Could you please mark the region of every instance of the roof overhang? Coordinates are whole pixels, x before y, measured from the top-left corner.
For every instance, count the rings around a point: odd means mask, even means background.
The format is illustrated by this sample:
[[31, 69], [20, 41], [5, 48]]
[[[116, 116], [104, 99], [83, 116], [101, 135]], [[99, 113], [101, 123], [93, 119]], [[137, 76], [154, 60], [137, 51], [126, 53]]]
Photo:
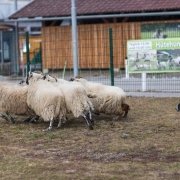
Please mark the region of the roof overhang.
[[0, 30], [4, 30], [8, 31], [14, 29], [14, 26], [12, 25], [1, 23], [0, 24]]
[[[166, 12], [152, 12], [136, 13], [113, 14], [108, 14], [92, 15], [77, 15], [77, 19], [92, 19], [109, 18], [113, 18], [130, 17], [140, 17], [163, 16], [167, 16], [180, 15], [180, 11], [168, 11]], [[29, 22], [36, 21], [43, 21], [60, 20], [71, 19], [71, 16], [61, 16], [59, 17], [43, 17], [27, 18], [10, 19], [7, 19], [4, 21], [9, 22], [23, 22], [31, 21]]]

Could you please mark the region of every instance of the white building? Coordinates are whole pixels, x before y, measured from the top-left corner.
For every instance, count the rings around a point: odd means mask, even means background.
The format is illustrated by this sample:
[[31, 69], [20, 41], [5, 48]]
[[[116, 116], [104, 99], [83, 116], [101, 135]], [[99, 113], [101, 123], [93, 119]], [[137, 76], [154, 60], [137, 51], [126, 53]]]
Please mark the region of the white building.
[[33, 0], [1, 0], [0, 3], [0, 21], [2, 21], [6, 19], [12, 14], [26, 5], [32, 1]]

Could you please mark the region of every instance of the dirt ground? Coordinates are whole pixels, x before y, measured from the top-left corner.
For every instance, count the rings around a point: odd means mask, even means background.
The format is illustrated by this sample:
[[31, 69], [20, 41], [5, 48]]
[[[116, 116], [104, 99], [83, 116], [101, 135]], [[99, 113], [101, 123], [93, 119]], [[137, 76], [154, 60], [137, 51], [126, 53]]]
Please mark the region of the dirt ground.
[[35, 124], [23, 123], [22, 118], [18, 118], [16, 124], [11, 124], [0, 118], [0, 176], [2, 180], [19, 179], [25, 180], [30, 179], [56, 180], [63, 179], [113, 179], [154, 180], [161, 179], [180, 180], [180, 112], [176, 112], [175, 105], [179, 102], [179, 98], [160, 98], [128, 97], [127, 101], [131, 108], [127, 119], [123, 119], [119, 121], [112, 120], [112, 117], [103, 115], [95, 116], [95, 125], [94, 130], [88, 130], [83, 119], [71, 119], [66, 123], [62, 129], [55, 129], [50, 132], [42, 132], [48, 125], [47, 123], [39, 122]]

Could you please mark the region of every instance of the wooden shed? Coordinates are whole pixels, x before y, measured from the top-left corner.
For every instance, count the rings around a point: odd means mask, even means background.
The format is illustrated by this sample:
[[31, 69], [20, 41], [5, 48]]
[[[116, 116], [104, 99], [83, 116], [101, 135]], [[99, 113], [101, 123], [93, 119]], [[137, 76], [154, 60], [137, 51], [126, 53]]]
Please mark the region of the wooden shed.
[[[92, 0], [88, 1], [88, 3], [82, 0], [78, 0], [77, 3], [78, 31], [78, 44], [79, 66], [81, 68], [87, 69], [92, 68], [94, 69], [99, 68], [109, 68], [110, 51], [109, 44], [109, 35], [108, 31], [111, 27], [113, 31], [113, 46], [114, 64], [115, 68], [124, 68], [125, 63], [125, 59], [127, 55], [127, 40], [147, 38], [152, 38], [153, 34], [159, 28], [167, 31], [166, 26], [174, 28], [176, 32], [171, 34], [168, 33], [168, 37], [180, 37], [179, 31], [180, 27], [179, 23], [180, 21], [180, 0], [174, 0], [170, 1], [166, 0], [143, 0], [139, 1], [123, 0], [98, 0], [100, 1]], [[36, 20], [39, 16], [43, 22], [42, 31], [42, 59], [43, 69], [62, 69], [66, 63], [67, 68], [73, 68], [72, 57], [71, 24], [70, 20], [71, 10], [71, 1], [55, 0], [43, 1], [45, 0], [35, 0], [24, 8], [10, 17], [10, 18], [20, 20], [19, 18], [26, 17]], [[64, 24], [65, 20], [69, 23]]]

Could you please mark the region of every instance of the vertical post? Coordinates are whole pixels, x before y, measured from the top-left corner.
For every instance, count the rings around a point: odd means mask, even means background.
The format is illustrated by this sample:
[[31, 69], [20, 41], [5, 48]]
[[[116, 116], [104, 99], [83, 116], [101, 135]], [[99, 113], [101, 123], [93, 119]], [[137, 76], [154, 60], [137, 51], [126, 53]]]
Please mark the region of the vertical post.
[[41, 72], [43, 70], [42, 57], [42, 43], [40, 41], [40, 54], [39, 58], [40, 58], [39, 62], [41, 63]]
[[30, 58], [29, 45], [29, 32], [26, 32], [26, 52], [27, 66], [27, 72], [26, 73], [28, 74], [30, 70]]
[[128, 66], [128, 61], [126, 57], [125, 62], [125, 69], [126, 79], [129, 79]]
[[1, 55], [0, 53], [1, 57], [0, 60], [1, 58], [1, 63], [0, 61], [1, 65], [1, 73], [3, 73], [3, 65], [4, 61], [3, 48], [3, 31], [0, 31], [0, 47]]
[[146, 90], [146, 72], [142, 72], [142, 91], [145, 92]]
[[109, 40], [110, 54], [110, 70], [111, 82], [111, 86], [114, 86], [114, 70], [113, 55], [113, 39], [112, 28], [110, 28], [109, 31]]
[[72, 45], [73, 61], [73, 69], [74, 77], [78, 76], [78, 43], [77, 38], [78, 40], [77, 35], [77, 25], [76, 10], [76, 0], [71, 0], [71, 13], [72, 29]]
[[[19, 65], [20, 67], [19, 54], [19, 41], [18, 26], [18, 21], [16, 21], [15, 24], [15, 45], [16, 43], [15, 50], [15, 54], [16, 54], [15, 58], [16, 56], [15, 61], [15, 66], [17, 67], [14, 67], [17, 74], [18, 73], [20, 68]], [[18, 9], [18, 0], [14, 0], [14, 11], [16, 12]]]
[[20, 58], [19, 52], [20, 54], [19, 49], [19, 35], [18, 28], [19, 30], [18, 26], [19, 28], [19, 24], [17, 21], [15, 24], [15, 39], [16, 47], [15, 45], [16, 51], [15, 49], [16, 53], [16, 61], [15, 59], [16, 65], [16, 73], [19, 73], [20, 71], [20, 60], [19, 56]]
[[17, 0], [14, 0], [14, 8], [16, 12], [18, 9], [18, 4]]

